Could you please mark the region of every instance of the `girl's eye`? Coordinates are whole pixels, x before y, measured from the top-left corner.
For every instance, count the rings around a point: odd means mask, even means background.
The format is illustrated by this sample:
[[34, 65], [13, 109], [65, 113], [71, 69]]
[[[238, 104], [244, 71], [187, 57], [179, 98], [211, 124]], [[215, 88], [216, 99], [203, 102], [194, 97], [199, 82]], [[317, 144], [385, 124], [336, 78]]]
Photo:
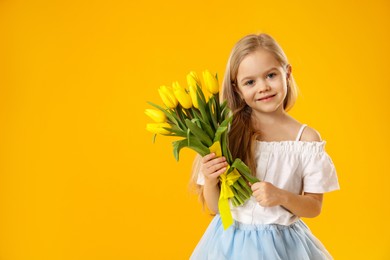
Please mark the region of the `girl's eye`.
[[[276, 73], [270, 73], [270, 74], [268, 74], [267, 76], [271, 76], [270, 78], [273, 78], [276, 75]], [[272, 76], [271, 76], [272, 75]]]
[[245, 86], [249, 85], [253, 85], [254, 81], [255, 80], [249, 80], [243, 85], [247, 85]]

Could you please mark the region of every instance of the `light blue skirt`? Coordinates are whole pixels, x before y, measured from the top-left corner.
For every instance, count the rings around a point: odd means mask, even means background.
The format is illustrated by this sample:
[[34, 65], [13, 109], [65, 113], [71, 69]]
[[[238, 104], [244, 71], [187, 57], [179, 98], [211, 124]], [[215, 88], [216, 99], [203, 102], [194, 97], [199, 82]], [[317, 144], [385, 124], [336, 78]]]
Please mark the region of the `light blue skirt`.
[[312, 260], [333, 259], [319, 240], [312, 234], [310, 230], [302, 220], [299, 220], [289, 226], [276, 224], [254, 225], [240, 223], [235, 221], [233, 225], [226, 230], [223, 229], [220, 215], [217, 214], [213, 219], [195, 249], [190, 258], [192, 260], [280, 260]]

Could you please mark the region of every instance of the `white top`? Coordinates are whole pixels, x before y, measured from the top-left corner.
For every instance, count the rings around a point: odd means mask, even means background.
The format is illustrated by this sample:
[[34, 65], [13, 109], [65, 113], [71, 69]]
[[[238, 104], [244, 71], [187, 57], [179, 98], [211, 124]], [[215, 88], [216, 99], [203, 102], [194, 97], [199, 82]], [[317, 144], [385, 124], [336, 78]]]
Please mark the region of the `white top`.
[[[278, 187], [296, 194], [302, 194], [302, 192], [319, 193], [329, 192], [340, 189], [336, 172], [334, 165], [330, 157], [325, 150], [326, 141], [314, 142], [299, 141], [303, 130], [306, 125], [304, 124], [301, 128], [295, 141], [287, 141], [271, 142], [257, 141], [255, 158], [257, 163], [257, 170], [256, 177], [263, 181], [269, 182]], [[236, 207], [230, 205], [233, 218], [238, 221], [247, 224], [269, 224], [274, 223], [284, 225], [290, 225], [299, 219], [299, 218], [280, 206], [270, 207], [261, 207], [252, 195], [244, 205]], [[200, 185], [204, 185], [204, 176], [200, 171], [197, 182]]]

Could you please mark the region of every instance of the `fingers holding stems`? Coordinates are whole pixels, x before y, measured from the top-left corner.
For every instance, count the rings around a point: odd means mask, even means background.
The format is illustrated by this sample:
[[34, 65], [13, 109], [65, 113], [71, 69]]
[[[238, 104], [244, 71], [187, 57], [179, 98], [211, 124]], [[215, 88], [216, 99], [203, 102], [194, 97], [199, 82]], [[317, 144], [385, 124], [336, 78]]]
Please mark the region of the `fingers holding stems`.
[[261, 182], [257, 182], [251, 185], [250, 185], [253, 192], [252, 196], [254, 196], [256, 200], [261, 206], [266, 207], [278, 206], [282, 204], [283, 194], [282, 196], [283, 191], [272, 184], [268, 182], [262, 181]]
[[[252, 191], [252, 195], [261, 206], [266, 207], [278, 206], [282, 204], [283, 200], [283, 190], [278, 188], [272, 184], [264, 181], [260, 181], [252, 184], [248, 183]], [[215, 153], [210, 153], [202, 158], [202, 163], [201, 170], [205, 177], [205, 182], [211, 185], [218, 185], [219, 181], [219, 176], [225, 172], [227, 168], [228, 164], [225, 157], [216, 157]]]
[[225, 157], [216, 157], [215, 153], [212, 153], [207, 155], [202, 158], [202, 165], [201, 170], [205, 177], [206, 181], [210, 182], [214, 184], [218, 184], [219, 180], [219, 176], [225, 172], [227, 168], [228, 164]]

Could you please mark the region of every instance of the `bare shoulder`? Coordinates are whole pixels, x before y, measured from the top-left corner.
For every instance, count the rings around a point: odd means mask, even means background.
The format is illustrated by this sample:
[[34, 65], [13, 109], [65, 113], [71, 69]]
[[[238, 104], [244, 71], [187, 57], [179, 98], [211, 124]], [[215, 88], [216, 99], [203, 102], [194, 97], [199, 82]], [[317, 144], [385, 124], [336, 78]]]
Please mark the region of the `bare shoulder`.
[[302, 134], [301, 139], [299, 140], [303, 141], [314, 142], [318, 142], [322, 141], [321, 137], [319, 132], [313, 128], [308, 126], [306, 126], [303, 131]]

